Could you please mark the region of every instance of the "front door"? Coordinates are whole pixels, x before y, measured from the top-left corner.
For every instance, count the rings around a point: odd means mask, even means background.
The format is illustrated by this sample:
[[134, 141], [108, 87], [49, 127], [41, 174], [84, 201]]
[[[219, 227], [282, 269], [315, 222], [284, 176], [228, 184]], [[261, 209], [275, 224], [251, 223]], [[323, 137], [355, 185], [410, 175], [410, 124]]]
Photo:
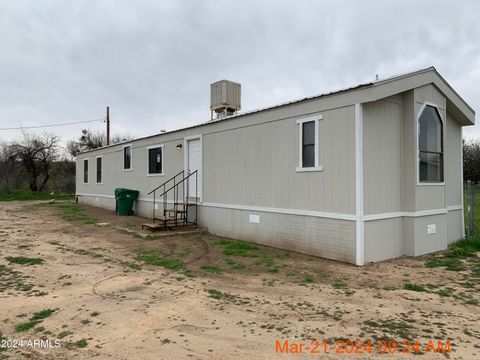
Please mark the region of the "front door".
[[195, 170], [199, 170], [198, 171], [197, 175], [192, 175], [188, 180], [188, 193], [189, 197], [196, 197], [201, 198], [201, 162], [202, 158], [201, 149], [201, 143], [200, 139], [193, 139], [187, 141], [187, 174], [192, 174]]

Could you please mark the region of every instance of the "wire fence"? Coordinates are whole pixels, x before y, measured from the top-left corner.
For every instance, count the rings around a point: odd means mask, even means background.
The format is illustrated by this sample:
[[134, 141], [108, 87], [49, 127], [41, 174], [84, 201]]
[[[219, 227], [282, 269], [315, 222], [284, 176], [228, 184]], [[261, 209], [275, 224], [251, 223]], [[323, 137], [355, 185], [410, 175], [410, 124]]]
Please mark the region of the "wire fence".
[[465, 205], [464, 203], [465, 219], [465, 235], [468, 237], [473, 237], [476, 232], [476, 220], [475, 216], [476, 216], [475, 212], [476, 202], [476, 197], [477, 186], [472, 185], [471, 181], [466, 181], [464, 188], [464, 193], [465, 191], [464, 197]]

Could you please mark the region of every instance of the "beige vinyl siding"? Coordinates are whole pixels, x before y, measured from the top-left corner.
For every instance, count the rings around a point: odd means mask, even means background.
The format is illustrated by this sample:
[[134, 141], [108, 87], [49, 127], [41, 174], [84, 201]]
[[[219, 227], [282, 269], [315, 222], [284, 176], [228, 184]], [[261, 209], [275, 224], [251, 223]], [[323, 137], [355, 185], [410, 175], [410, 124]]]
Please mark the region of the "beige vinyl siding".
[[[417, 256], [432, 252], [443, 250], [447, 248], [447, 214], [436, 215], [419, 217], [413, 219], [414, 239], [414, 250], [413, 254], [407, 254], [410, 255]], [[427, 234], [426, 228], [430, 224], [436, 224], [436, 234]]]
[[463, 238], [463, 224], [462, 217], [463, 219], [463, 214], [462, 210], [456, 210], [452, 211], [449, 211], [447, 215], [447, 244], [450, 244], [462, 238]]
[[429, 85], [422, 86], [415, 89], [415, 102], [420, 105], [426, 102], [432, 103], [436, 105], [439, 109], [446, 110], [446, 99], [444, 95], [432, 84], [427, 84]]
[[416, 211], [415, 200], [415, 196], [417, 183], [416, 176], [417, 157], [416, 146], [416, 138], [414, 106], [414, 89], [403, 94], [402, 99], [402, 130], [401, 134], [402, 140], [401, 172], [402, 194], [402, 211]]
[[364, 197], [365, 215], [372, 214], [396, 212], [401, 211], [402, 206], [401, 185], [401, 158], [402, 144], [401, 131], [402, 123], [401, 114], [402, 98], [398, 96], [370, 103], [364, 104], [363, 109], [364, 127], [363, 131], [364, 139]]
[[354, 215], [355, 208], [354, 139], [354, 106], [322, 112], [323, 118], [319, 123], [319, 159], [324, 171], [306, 172], [296, 172], [299, 156], [299, 126], [295, 121], [301, 117], [272, 122], [251, 127], [245, 127], [204, 135], [204, 200], [208, 202], [241, 205], [253, 205], [274, 208], [320, 211]]
[[461, 149], [462, 143], [462, 127], [457, 123], [455, 121], [449, 113], [447, 113], [446, 122], [445, 151], [444, 161], [445, 159], [445, 178], [446, 186], [447, 206], [454, 206], [462, 204], [462, 163], [461, 165], [462, 159]]
[[[434, 85], [427, 85], [402, 94], [399, 110], [394, 106], [395, 102], [390, 99], [364, 105], [364, 146], [365, 214], [399, 213], [398, 217], [365, 222], [365, 261], [379, 261], [405, 254], [414, 256], [444, 249], [448, 244], [462, 237], [461, 210], [450, 210], [446, 214], [418, 216], [419, 212], [427, 210], [446, 211], [447, 206], [460, 205], [462, 188], [461, 177], [461, 127], [451, 114], [446, 112], [446, 97]], [[424, 102], [437, 105], [444, 121], [444, 185], [418, 185], [417, 120], [418, 114]], [[376, 163], [384, 172], [385, 183], [392, 184], [388, 192], [376, 175]], [[436, 225], [436, 233], [427, 235], [427, 225]], [[389, 141], [382, 142], [382, 135]]]
[[404, 235], [403, 230], [403, 217], [395, 217], [397, 218], [386, 219], [368, 222], [365, 223], [365, 263], [382, 261], [388, 259], [401, 256], [405, 254], [403, 239]]
[[[232, 121], [219, 122], [201, 127], [139, 140], [132, 143], [132, 171], [123, 171], [123, 144], [78, 155], [77, 164], [84, 158], [103, 154], [104, 170], [103, 185], [101, 189], [77, 181], [77, 194], [101, 194], [112, 195], [116, 187], [125, 187], [140, 190], [140, 198], [152, 199], [148, 192], [183, 169], [185, 152], [184, 137], [202, 134], [203, 180], [203, 202], [263, 207], [326, 212], [351, 215], [355, 213], [355, 149], [354, 106], [328, 110], [319, 110], [319, 104], [307, 103], [302, 106], [296, 105], [296, 117], [290, 108], [272, 110]], [[299, 144], [299, 129], [296, 120], [316, 114], [324, 115], [319, 125], [319, 142], [320, 164], [325, 170], [318, 172], [297, 173]], [[147, 176], [147, 148], [150, 146], [164, 144], [164, 176]], [[176, 149], [177, 144], [183, 144], [181, 151]]]

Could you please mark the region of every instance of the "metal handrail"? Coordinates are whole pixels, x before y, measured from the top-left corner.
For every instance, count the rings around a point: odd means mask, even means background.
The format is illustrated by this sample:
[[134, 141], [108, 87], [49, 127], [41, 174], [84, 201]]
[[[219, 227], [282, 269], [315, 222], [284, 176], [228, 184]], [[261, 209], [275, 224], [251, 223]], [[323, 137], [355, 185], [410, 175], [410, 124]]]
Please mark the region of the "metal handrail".
[[[156, 218], [155, 213], [156, 191], [161, 187], [163, 187], [163, 192], [157, 197], [163, 199], [163, 211], [164, 215], [163, 222], [166, 229], [167, 217], [167, 200], [168, 194], [172, 189], [174, 192], [174, 208], [173, 210], [175, 214], [175, 226], [177, 226], [178, 217], [177, 216], [178, 202], [180, 194], [179, 187], [182, 184], [182, 199], [187, 201], [184, 215], [182, 215], [182, 219], [185, 226], [189, 224], [188, 217], [189, 212], [188, 210], [190, 202], [188, 201], [189, 193], [189, 181], [185, 181], [195, 174], [195, 185], [196, 189], [195, 200], [191, 205], [195, 205], [195, 219], [192, 224], [198, 227], [198, 169], [185, 176], [184, 170], [183, 170], [173, 177], [152, 191], [153, 193], [153, 213], [152, 220], [154, 224]], [[173, 184], [170, 188], [166, 189], [166, 185], [169, 181], [173, 180]], [[176, 176], [183, 174], [182, 179], [177, 182]], [[185, 183], [187, 184], [186, 189], [185, 188]]]
[[182, 170], [174, 176], [163, 183], [148, 193], [147, 195], [149, 195], [156, 191], [157, 190], [161, 187], [165, 185], [169, 182], [173, 180], [178, 176], [183, 173], [184, 173], [184, 170]]
[[[191, 176], [199, 172], [197, 171], [199, 170], [195, 170], [187, 176], [185, 177], [173, 186], [169, 188], [169, 189], [165, 191], [161, 194], [158, 196], [160, 197], [164, 195], [174, 188], [182, 183], [184, 183], [186, 179], [187, 179]], [[198, 189], [197, 192], [198, 194]], [[188, 194], [187, 195], [188, 197]]]

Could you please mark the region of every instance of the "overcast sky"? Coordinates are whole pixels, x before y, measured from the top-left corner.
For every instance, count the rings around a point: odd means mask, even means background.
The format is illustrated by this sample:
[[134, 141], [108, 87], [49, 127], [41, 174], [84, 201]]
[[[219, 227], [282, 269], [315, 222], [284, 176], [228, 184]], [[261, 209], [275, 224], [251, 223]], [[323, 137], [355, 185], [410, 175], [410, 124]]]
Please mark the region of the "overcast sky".
[[[96, 1], [0, 0], [0, 127], [27, 126], [104, 118], [105, 106], [111, 106], [112, 133], [130, 133], [138, 137], [199, 123], [209, 119], [209, 83], [225, 78], [242, 83], [242, 112], [369, 81], [378, 73], [380, 78], [433, 65], [472, 107], [480, 113], [480, 1], [301, 1], [260, 1], [140, 0], [130, 1], [114, 0]], [[88, 126], [91, 130], [103, 129], [103, 123], [97, 123], [48, 129], [67, 139], [78, 137], [81, 128]], [[480, 138], [480, 125], [464, 129], [465, 136]], [[19, 131], [0, 131], [0, 139], [7, 140], [19, 135]]]

